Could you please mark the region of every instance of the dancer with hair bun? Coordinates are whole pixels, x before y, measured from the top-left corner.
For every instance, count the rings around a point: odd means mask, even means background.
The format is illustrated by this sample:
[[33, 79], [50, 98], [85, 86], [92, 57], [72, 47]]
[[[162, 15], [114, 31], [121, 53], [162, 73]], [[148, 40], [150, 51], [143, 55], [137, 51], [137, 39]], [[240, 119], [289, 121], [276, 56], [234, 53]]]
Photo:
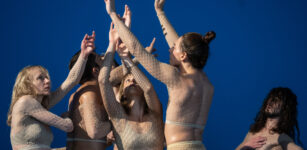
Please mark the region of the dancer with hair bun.
[[117, 15], [115, 9], [115, 0], [105, 0], [107, 13], [109, 14], [121, 39], [126, 45], [130, 52], [151, 75], [162, 82], [167, 86], [169, 97], [169, 102], [166, 115], [166, 122], [164, 131], [167, 145], [167, 149], [173, 150], [199, 150], [206, 149], [202, 142], [202, 135], [207, 119], [213, 95], [214, 89], [207, 76], [202, 70], [205, 65], [206, 64], [209, 52], [209, 45], [211, 40], [215, 38], [215, 33], [212, 31], [203, 36], [197, 33], [187, 33], [180, 37], [177, 34], [167, 19], [163, 10], [163, 7], [165, 0], [155, 0], [155, 8], [166, 37], [166, 39], [170, 47], [170, 64], [163, 63], [159, 61], [153, 56], [147, 52], [138, 40], [129, 29], [124, 24]]

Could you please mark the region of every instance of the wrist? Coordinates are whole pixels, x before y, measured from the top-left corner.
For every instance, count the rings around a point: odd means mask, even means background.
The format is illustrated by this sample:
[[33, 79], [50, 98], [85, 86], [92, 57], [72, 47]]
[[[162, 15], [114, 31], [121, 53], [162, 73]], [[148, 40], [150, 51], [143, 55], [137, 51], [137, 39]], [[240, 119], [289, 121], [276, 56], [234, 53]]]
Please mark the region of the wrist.
[[163, 10], [161, 9], [156, 9], [157, 16], [162, 15], [164, 15], [165, 14]]

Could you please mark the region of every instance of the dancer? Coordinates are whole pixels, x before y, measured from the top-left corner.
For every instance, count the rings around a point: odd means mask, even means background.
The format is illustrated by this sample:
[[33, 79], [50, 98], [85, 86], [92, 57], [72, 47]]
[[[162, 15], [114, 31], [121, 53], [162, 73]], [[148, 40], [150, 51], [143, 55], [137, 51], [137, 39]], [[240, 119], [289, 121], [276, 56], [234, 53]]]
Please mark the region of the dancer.
[[67, 118], [62, 118], [48, 111], [64, 97], [79, 81], [84, 70], [88, 55], [94, 50], [94, 36], [89, 36], [86, 34], [83, 39], [81, 45], [81, 54], [75, 65], [70, 72], [67, 78], [55, 92], [50, 93], [51, 86], [49, 74], [47, 70], [41, 66], [27, 66], [20, 71], [17, 77], [14, 85], [11, 104], [9, 109], [7, 122], [11, 129], [10, 137], [12, 146], [14, 150], [51, 150], [50, 145], [53, 139], [53, 135], [49, 126], [53, 126], [67, 132], [71, 132], [73, 129], [73, 125], [71, 119]]
[[294, 143], [295, 135], [295, 128], [297, 131], [297, 139], [300, 144], [299, 135], [299, 129], [297, 119], [297, 99], [295, 94], [288, 88], [279, 87], [277, 88], [273, 88], [267, 96], [263, 103], [263, 104], [255, 119], [255, 122], [251, 126], [249, 131], [244, 140], [236, 149], [237, 150], [249, 149], [266, 150], [276, 149], [291, 150], [301, 150], [303, 149]]
[[166, 18], [163, 9], [164, 0], [155, 0], [155, 6], [168, 42], [171, 47], [170, 52], [170, 64], [161, 63], [151, 55], [146, 52], [143, 47], [137, 39], [122, 22], [117, 16], [115, 11], [114, 0], [105, 0], [107, 11], [115, 25], [115, 27], [121, 39], [126, 45], [133, 56], [135, 56], [148, 72], [167, 86], [169, 95], [169, 102], [166, 117], [165, 134], [167, 146], [168, 149], [206, 149], [202, 143], [202, 135], [207, 119], [209, 110], [211, 103], [214, 90], [213, 86], [206, 75], [202, 70], [206, 63], [209, 51], [209, 43], [215, 36], [215, 32], [209, 32], [204, 36], [197, 33], [187, 33], [180, 37], [177, 34]]
[[118, 39], [118, 37], [112, 23], [110, 28], [110, 41], [113, 45], [113, 47], [108, 49], [106, 53], [102, 68], [99, 74], [99, 83], [104, 105], [112, 123], [114, 128], [113, 133], [115, 137], [116, 145], [119, 150], [128, 149], [126, 150], [143, 149], [163, 150], [164, 137], [163, 134], [162, 108], [161, 104], [151, 83], [141, 71], [137, 68], [128, 55], [128, 49], [122, 49], [118, 50], [119, 55], [131, 73], [126, 75], [122, 81], [120, 88], [120, 103], [117, 102], [109, 80], [111, 65], [115, 50], [115, 44]]
[[[108, 118], [107, 114], [102, 103], [98, 82], [98, 76], [100, 68], [102, 62], [100, 56], [94, 52], [93, 52], [88, 56], [88, 60], [82, 77], [80, 81], [80, 87], [71, 96], [69, 102], [69, 115], [73, 121], [74, 127], [74, 131], [67, 134], [67, 150], [82, 150], [86, 149], [95, 150], [104, 150], [107, 146], [106, 136], [111, 130], [111, 125]], [[80, 54], [79, 52], [74, 55], [70, 62], [69, 68], [71, 69], [75, 64]]]

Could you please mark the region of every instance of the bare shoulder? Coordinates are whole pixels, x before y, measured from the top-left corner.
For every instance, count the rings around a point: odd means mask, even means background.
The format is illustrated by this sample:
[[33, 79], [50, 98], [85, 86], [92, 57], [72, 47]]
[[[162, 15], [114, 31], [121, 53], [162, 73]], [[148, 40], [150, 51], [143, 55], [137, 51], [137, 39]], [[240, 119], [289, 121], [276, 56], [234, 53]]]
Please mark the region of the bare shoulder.
[[80, 96], [80, 99], [79, 100], [81, 104], [87, 102], [98, 102], [97, 100], [98, 96], [96, 92], [92, 90], [89, 90], [82, 92]]
[[292, 138], [286, 134], [282, 133], [284, 134], [280, 134], [280, 136], [278, 138], [278, 142], [289, 150], [303, 150], [303, 148], [299, 147], [301, 146], [296, 145]]
[[14, 106], [14, 111], [24, 111], [34, 107], [35, 106], [42, 105], [31, 95], [25, 95], [21, 97], [20, 97], [17, 101]]
[[303, 148], [297, 145], [293, 142], [289, 142], [291, 143], [288, 143], [286, 147], [287, 147], [288, 150], [303, 150]]

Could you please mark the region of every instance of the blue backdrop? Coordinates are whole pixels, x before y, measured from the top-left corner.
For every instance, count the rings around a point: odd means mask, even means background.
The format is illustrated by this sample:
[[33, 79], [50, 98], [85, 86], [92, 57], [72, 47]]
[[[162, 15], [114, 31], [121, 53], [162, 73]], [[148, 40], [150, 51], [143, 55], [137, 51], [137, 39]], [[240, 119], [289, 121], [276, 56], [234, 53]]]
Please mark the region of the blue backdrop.
[[[301, 131], [301, 139], [305, 145], [307, 141], [307, 126], [306, 115], [307, 79], [306, 61], [307, 47], [307, 0], [217, 0], [213, 1], [205, 0], [167, 0], [165, 7], [165, 12], [176, 29], [179, 35], [189, 32], [197, 32], [205, 34], [208, 30], [214, 30], [218, 36], [211, 44], [211, 54], [204, 70], [207, 74], [215, 87], [215, 91], [207, 125], [204, 134], [204, 142], [208, 150], [219, 150], [234, 149], [243, 139], [248, 130], [266, 95], [271, 88], [278, 86], [286, 86], [292, 89], [298, 96], [298, 118]], [[1, 60], [2, 68], [1, 79], [1, 92], [2, 98], [0, 106], [0, 127], [2, 149], [10, 149], [9, 133], [10, 129], [6, 124], [7, 112], [9, 107], [13, 84], [18, 72], [25, 66], [38, 64], [47, 68], [51, 75], [53, 90], [61, 84], [68, 74], [68, 64], [71, 57], [80, 47], [81, 41], [85, 33], [90, 33], [94, 29], [97, 34], [96, 44], [99, 52], [104, 52], [108, 43], [108, 34], [110, 19], [105, 10], [104, 0], [14, 0], [6, 1], [2, 0], [0, 7], [1, 22], [0, 27]], [[159, 23], [154, 10], [154, 0], [116, 0], [117, 11], [123, 14], [124, 4], [128, 4], [132, 11], [132, 30], [144, 45], [148, 45], [153, 37], [157, 38], [155, 46], [159, 55], [158, 59], [164, 62], [168, 62], [168, 47], [166, 43]], [[165, 86], [156, 80], [150, 77], [161, 100], [165, 111], [168, 98]], [[57, 129], [53, 129], [55, 136], [52, 147], [60, 147], [65, 145], [65, 133]], [[60, 114], [67, 110], [68, 95], [51, 111]]]

